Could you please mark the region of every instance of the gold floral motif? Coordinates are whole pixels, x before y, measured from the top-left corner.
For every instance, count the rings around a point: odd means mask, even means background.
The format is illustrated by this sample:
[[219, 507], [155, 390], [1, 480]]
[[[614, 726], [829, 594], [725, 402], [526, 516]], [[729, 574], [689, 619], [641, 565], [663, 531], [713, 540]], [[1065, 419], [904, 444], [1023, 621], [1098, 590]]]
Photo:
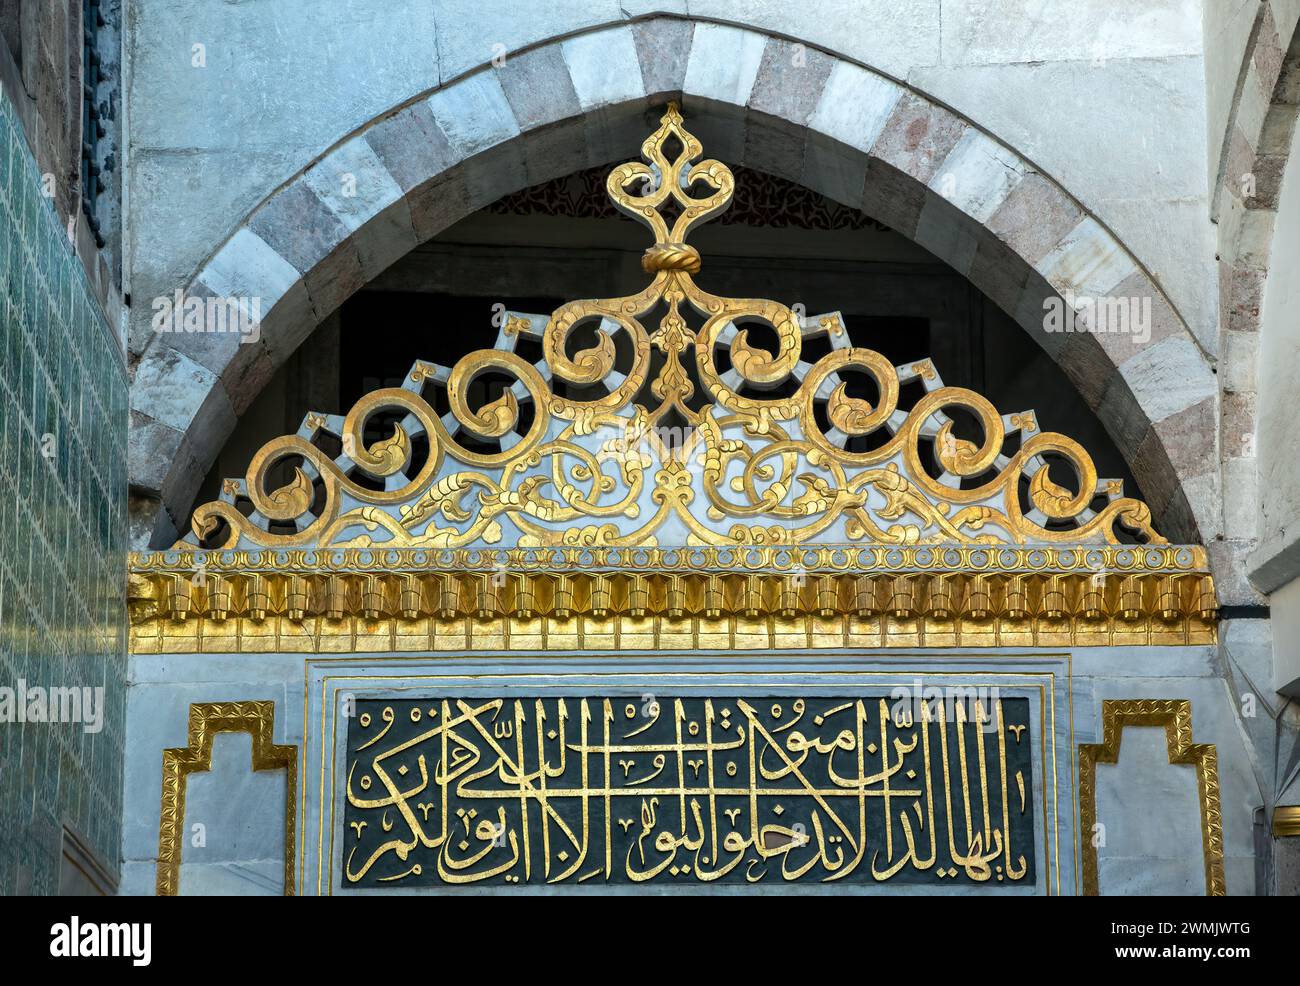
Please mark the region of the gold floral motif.
[[[1033, 412], [1024, 412], [1019, 414], [1012, 414], [1009, 419], [1012, 426], [1019, 429], [1026, 434], [1037, 430], [1037, 422]], [[1122, 496], [1122, 481], [1107, 481], [1111, 483], [1118, 483], [1118, 488], [1109, 485], [1108, 489], [1116, 496]]]
[[1102, 708], [1102, 743], [1079, 745], [1079, 769], [1081, 859], [1084, 894], [1098, 896], [1098, 861], [1094, 835], [1096, 824], [1096, 764], [1118, 764], [1123, 727], [1128, 726], [1164, 726], [1170, 764], [1188, 764], [1196, 766], [1206, 891], [1207, 896], [1225, 896], [1224, 850], [1216, 750], [1215, 744], [1192, 744], [1191, 702], [1187, 700], [1104, 700]]
[[[978, 393], [943, 385], [930, 359], [895, 368], [877, 352], [852, 346], [839, 313], [809, 316], [771, 300], [720, 298], [696, 284], [701, 256], [686, 240], [692, 229], [726, 209], [735, 188], [731, 170], [716, 160], [700, 160], [702, 148], [672, 103], [634, 161], [613, 168], [606, 190], [617, 207], [650, 228], [655, 240], [642, 261], [652, 283], [632, 296], [569, 302], [547, 317], [507, 312], [496, 349], [473, 352], [449, 369], [418, 361], [404, 386], [370, 393], [341, 422], [314, 412], [297, 435], [273, 440], [253, 458], [245, 483], [225, 486], [221, 500], [196, 509], [189, 541], [212, 547], [456, 547], [503, 542], [520, 546], [655, 546], [664, 538], [690, 545], [801, 545], [816, 541], [853, 541], [892, 545], [940, 544], [1118, 543], [1120, 526], [1149, 543], [1160, 543], [1147, 506], [1098, 476], [1089, 454], [1068, 437], [1038, 432], [1032, 411], [1003, 417]], [[515, 383], [481, 408], [469, 405], [470, 384], [487, 372], [507, 375]], [[363, 440], [369, 418], [397, 413], [391, 436], [368, 446]], [[451, 414], [440, 417], [421, 394], [430, 379], [445, 385]], [[976, 420], [983, 438], [958, 437], [948, 411], [957, 407]], [[926, 392], [909, 412], [898, 407], [900, 383], [920, 380]], [[811, 366], [800, 360], [806, 339], [829, 338], [832, 350]], [[533, 365], [514, 351], [523, 336], [540, 340], [544, 359]], [[316, 446], [315, 438], [333, 427], [345, 453], [336, 460]], [[291, 482], [268, 492], [272, 468], [292, 466]], [[874, 383], [874, 404], [849, 389], [854, 376]], [[415, 438], [427, 439], [428, 455], [415, 466]], [[855, 442], [883, 430], [888, 437], [868, 448]], [[1050, 468], [1074, 473], [1068, 486], [1049, 476]], [[921, 460], [931, 453], [942, 474], [934, 478]], [[751, 332], [764, 325], [772, 342], [760, 346]], [[1014, 451], [1003, 451], [1008, 432], [1020, 436]], [[599, 386], [599, 396], [561, 396]], [[473, 448], [457, 439], [462, 432], [476, 440]], [[592, 342], [574, 348], [580, 330]]]

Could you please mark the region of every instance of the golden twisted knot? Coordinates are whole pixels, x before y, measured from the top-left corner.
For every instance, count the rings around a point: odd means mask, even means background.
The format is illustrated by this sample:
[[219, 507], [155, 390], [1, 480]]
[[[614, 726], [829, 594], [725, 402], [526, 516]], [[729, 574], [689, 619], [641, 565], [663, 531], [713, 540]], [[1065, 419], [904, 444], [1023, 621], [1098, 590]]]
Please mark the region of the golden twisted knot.
[[657, 243], [646, 250], [642, 260], [642, 268], [649, 273], [668, 270], [683, 271], [693, 274], [698, 273], [701, 268], [701, 255], [695, 248], [685, 243]]

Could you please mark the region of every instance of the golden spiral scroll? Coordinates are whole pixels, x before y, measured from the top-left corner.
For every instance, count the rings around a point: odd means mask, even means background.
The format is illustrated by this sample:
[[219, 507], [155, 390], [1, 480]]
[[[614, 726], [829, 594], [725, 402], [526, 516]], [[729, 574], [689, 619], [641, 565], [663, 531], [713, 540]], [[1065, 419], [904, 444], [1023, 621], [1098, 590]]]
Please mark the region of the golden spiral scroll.
[[[814, 316], [770, 300], [721, 298], [695, 284], [703, 261], [687, 235], [727, 207], [735, 187], [731, 170], [709, 159], [671, 103], [642, 148], [643, 159], [614, 167], [606, 185], [615, 206], [648, 227], [656, 239], [642, 260], [652, 282], [632, 296], [568, 302], [548, 316], [507, 313], [496, 348], [470, 353], [449, 370], [421, 360], [402, 387], [369, 393], [344, 417], [310, 413], [297, 434], [271, 441], [254, 457], [245, 480], [227, 480], [220, 500], [196, 509], [188, 542], [212, 548], [544, 546], [789, 545], [858, 541], [891, 545], [1117, 543], [1122, 527], [1136, 540], [1161, 543], [1146, 503], [1124, 496], [1117, 480], [1100, 480], [1088, 452], [1066, 436], [1039, 432], [1032, 411], [1003, 416], [980, 394], [944, 385], [929, 360], [897, 368], [878, 352], [852, 346], [839, 313]], [[472, 384], [484, 374], [513, 381], [493, 399], [471, 407]], [[423, 394], [427, 382], [445, 385], [449, 413], [440, 416]], [[810, 365], [802, 360], [806, 339], [828, 339], [831, 351]], [[900, 386], [919, 382], [926, 392], [910, 410], [899, 408]], [[542, 361], [531, 364], [514, 351], [523, 336], [540, 342]], [[342, 444], [342, 456], [323, 452], [323, 435]], [[756, 341], [760, 325], [772, 348]]]

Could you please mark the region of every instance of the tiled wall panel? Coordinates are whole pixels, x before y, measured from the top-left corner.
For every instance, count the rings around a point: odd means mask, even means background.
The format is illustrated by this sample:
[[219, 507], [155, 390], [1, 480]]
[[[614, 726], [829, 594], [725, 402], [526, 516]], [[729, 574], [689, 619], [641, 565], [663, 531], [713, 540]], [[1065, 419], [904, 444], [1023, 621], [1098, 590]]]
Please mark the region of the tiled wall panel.
[[[0, 689], [13, 689], [8, 710], [0, 690], [0, 892], [50, 893], [57, 891], [62, 825], [72, 826], [115, 871], [120, 845], [126, 658], [125, 590], [127, 377], [123, 357], [47, 196], [52, 180], [43, 182], [11, 103], [0, 93]], [[31, 688], [102, 688], [102, 729], [88, 732], [88, 722], [15, 722], [20, 682]]]

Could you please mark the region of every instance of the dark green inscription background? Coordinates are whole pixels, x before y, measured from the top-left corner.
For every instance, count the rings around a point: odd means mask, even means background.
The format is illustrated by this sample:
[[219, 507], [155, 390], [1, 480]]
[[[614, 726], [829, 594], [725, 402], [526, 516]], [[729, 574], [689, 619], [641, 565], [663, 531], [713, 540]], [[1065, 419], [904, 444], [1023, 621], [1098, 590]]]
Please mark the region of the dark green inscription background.
[[[971, 697], [927, 705], [929, 722], [923, 722], [921, 703], [889, 696], [555, 697], [535, 698], [359, 699], [348, 723], [345, 813], [338, 837], [343, 840], [342, 887], [505, 886], [520, 884], [782, 884], [788, 882], [965, 884], [991, 889], [1035, 882], [1032, 737], [1028, 699], [981, 695], [979, 707]], [[982, 708], [987, 714], [983, 731], [975, 720]]]

